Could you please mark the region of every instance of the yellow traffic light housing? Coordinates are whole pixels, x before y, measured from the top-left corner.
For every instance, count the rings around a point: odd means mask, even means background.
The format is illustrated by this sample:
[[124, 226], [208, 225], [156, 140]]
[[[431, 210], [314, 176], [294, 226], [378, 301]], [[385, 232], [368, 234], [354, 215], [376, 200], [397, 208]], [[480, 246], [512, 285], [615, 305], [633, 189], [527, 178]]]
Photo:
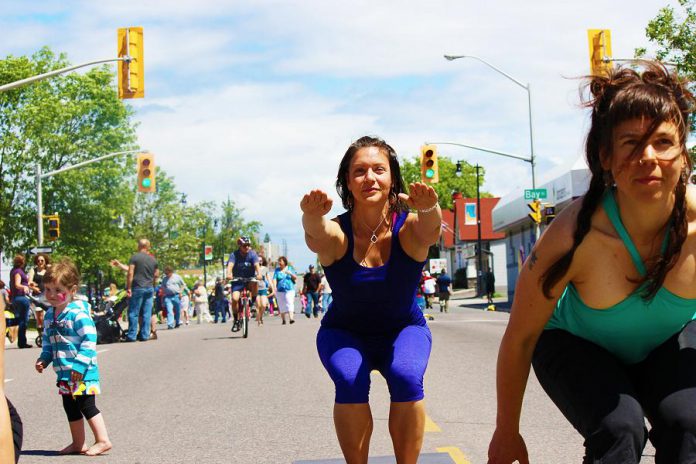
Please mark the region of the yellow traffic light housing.
[[552, 222], [556, 215], [555, 209], [555, 205], [544, 204], [543, 214], [545, 225], [549, 225]]
[[612, 53], [611, 46], [611, 34], [609, 29], [588, 29], [588, 38], [591, 72], [594, 75], [606, 75], [613, 67], [613, 62], [611, 60]]
[[541, 206], [541, 201], [537, 199], [532, 202], [527, 204], [528, 208], [532, 211], [528, 215], [536, 224], [540, 224], [542, 219]]
[[50, 215], [46, 216], [48, 220], [48, 237], [47, 237], [49, 241], [56, 241], [60, 236], [60, 219], [58, 215]]
[[118, 28], [117, 39], [118, 57], [124, 59], [118, 62], [118, 93], [120, 99], [139, 98], [144, 98], [144, 65], [143, 42], [143, 27]]
[[139, 192], [152, 193], [156, 191], [155, 166], [154, 159], [154, 155], [150, 153], [139, 153], [137, 157], [137, 187]]
[[432, 145], [424, 145], [421, 149], [421, 179], [423, 183], [430, 183], [430, 184], [439, 182], [439, 177], [438, 162], [436, 146]]

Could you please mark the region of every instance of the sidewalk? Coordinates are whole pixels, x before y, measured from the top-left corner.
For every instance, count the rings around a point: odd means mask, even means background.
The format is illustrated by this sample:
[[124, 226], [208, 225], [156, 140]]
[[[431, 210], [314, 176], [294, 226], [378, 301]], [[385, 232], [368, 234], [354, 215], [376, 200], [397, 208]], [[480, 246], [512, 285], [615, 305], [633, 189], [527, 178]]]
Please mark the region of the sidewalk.
[[[450, 300], [450, 304], [452, 308], [463, 307], [475, 309], [486, 310], [489, 305], [486, 297], [476, 297], [476, 289], [456, 289], [451, 296]], [[493, 300], [496, 311], [507, 312], [509, 313], [512, 302], [508, 301], [507, 297], [498, 297]]]

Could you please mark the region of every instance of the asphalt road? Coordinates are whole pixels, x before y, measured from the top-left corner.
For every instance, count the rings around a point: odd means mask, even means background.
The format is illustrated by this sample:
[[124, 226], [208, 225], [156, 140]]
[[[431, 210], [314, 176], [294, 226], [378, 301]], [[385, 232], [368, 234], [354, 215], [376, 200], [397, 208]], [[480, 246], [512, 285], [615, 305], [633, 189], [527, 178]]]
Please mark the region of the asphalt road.
[[[332, 423], [333, 387], [316, 354], [315, 337], [320, 321], [299, 316], [296, 324], [282, 326], [278, 317], [268, 317], [264, 327], [252, 326], [248, 340], [228, 331], [231, 325], [209, 324], [185, 326], [175, 330], [159, 330], [159, 340], [142, 343], [98, 345], [103, 394], [97, 399], [114, 446], [108, 455], [94, 459], [108, 463], [287, 463], [341, 458]], [[508, 319], [508, 313], [482, 311], [475, 300], [456, 300], [450, 303], [475, 307], [455, 307], [449, 314], [434, 313], [435, 320], [429, 322], [433, 335], [433, 349], [425, 381], [428, 425], [422, 452], [436, 458], [435, 453], [447, 454], [454, 464], [486, 463], [487, 444], [495, 425], [495, 363], [498, 345]], [[10, 347], [6, 353], [6, 393], [19, 410], [25, 425], [24, 453], [20, 463], [85, 463], [86, 456], [56, 456], [54, 452], [70, 443], [69, 428], [56, 390], [53, 370], [40, 375], [33, 368], [39, 349], [18, 350]], [[520, 428], [526, 439], [532, 463], [551, 464], [580, 462], [583, 454], [582, 439], [565, 421], [531, 374]], [[372, 375], [371, 403], [375, 424], [370, 453], [374, 463], [395, 461], [376, 457], [393, 455], [387, 427], [389, 400], [386, 384], [378, 373]], [[649, 448], [643, 462], [653, 462]]]

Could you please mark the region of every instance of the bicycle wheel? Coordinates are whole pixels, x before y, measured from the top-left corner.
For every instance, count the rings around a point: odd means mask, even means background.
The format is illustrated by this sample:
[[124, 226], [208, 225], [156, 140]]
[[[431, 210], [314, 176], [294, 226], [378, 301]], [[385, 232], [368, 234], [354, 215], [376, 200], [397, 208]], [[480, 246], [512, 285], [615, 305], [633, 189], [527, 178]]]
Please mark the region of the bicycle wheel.
[[242, 332], [243, 338], [248, 338], [249, 318], [249, 300], [245, 298], [244, 305], [242, 313], [241, 321], [242, 325]]

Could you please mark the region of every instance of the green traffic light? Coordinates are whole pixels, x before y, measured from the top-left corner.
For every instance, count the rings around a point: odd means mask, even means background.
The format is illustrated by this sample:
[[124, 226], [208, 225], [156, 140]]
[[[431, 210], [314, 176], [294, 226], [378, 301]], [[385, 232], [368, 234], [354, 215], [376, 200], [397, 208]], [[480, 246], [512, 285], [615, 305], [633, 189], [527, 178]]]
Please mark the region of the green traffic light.
[[425, 172], [425, 176], [430, 179], [434, 177], [435, 173], [433, 169], [427, 169]]
[[151, 185], [151, 179], [147, 178], [146, 178], [142, 180], [142, 187], [147, 188], [149, 188]]

